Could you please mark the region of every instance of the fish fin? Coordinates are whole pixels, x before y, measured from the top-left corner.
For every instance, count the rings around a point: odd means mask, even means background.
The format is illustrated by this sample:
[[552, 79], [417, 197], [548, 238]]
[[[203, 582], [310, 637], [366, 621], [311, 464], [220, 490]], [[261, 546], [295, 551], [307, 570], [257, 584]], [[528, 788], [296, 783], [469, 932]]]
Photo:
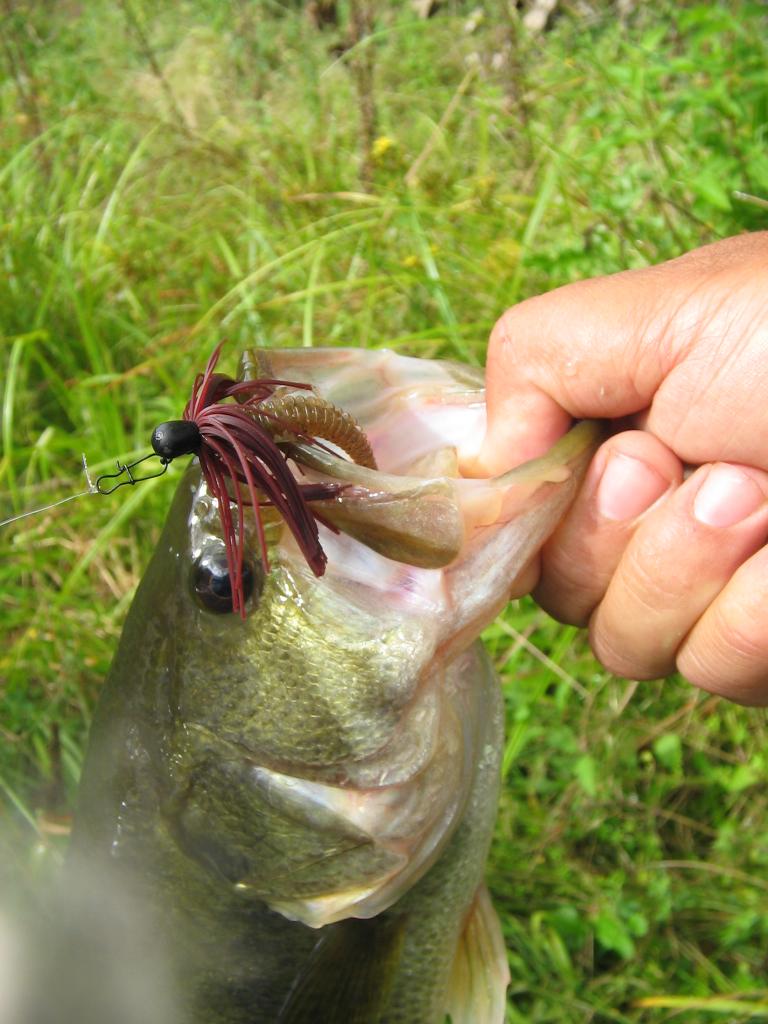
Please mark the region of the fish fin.
[[486, 885], [482, 883], [478, 888], [459, 940], [448, 985], [446, 1011], [452, 1024], [503, 1024], [506, 1005], [506, 991], [510, 978], [505, 946], [498, 917], [493, 907]]
[[314, 1024], [321, 1019], [326, 1024], [376, 1024], [386, 1009], [390, 993], [396, 976], [405, 934], [406, 915], [386, 915], [368, 920], [346, 919], [324, 929], [305, 965], [296, 978], [277, 1019], [277, 1024]]

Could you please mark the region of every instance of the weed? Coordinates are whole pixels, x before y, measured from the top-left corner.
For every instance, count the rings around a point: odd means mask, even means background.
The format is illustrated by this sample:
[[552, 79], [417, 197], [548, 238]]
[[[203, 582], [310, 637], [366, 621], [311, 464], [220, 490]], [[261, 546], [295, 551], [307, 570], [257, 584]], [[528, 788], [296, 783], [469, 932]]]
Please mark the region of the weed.
[[[718, 237], [768, 224], [767, 71], [764, 6], [753, 3], [640, 5], [627, 22], [602, 6], [590, 17], [565, 14], [543, 37], [527, 38], [506, 3], [448, 4], [429, 22], [418, 19], [407, 4], [377, 5], [375, 29], [361, 28], [356, 81], [330, 49], [335, 37], [277, 3], [106, 4], [15, 5], [6, 0], [5, 79], [0, 85], [0, 326], [3, 355], [0, 517], [79, 489], [80, 452], [99, 470], [145, 450], [154, 424], [178, 416], [191, 378], [216, 340], [227, 337], [230, 353], [246, 345], [363, 345], [482, 363], [488, 330], [509, 302], [574, 279], [656, 262]], [[508, 718], [504, 794], [489, 872], [513, 968], [508, 1017], [513, 1023], [741, 1020], [765, 1018], [766, 863], [765, 716], [698, 695], [677, 679], [639, 685], [613, 679], [592, 660], [579, 633], [558, 627], [527, 601], [512, 607], [486, 636], [502, 675]], [[84, 498], [1, 532], [0, 598], [3, 627], [0, 774], [4, 823], [26, 837], [30, 867], [57, 853], [62, 791], [72, 807], [89, 717], [133, 593], [169, 502], [168, 477], [112, 498]]]

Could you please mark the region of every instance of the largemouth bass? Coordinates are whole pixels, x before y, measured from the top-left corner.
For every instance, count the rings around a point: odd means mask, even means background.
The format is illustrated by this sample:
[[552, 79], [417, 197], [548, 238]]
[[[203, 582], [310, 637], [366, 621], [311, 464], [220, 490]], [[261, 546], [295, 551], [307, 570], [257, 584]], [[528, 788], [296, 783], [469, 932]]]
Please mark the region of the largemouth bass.
[[302, 381], [357, 420], [370, 442], [378, 469], [359, 467], [333, 450], [297, 439], [291, 450], [303, 482], [336, 480], [342, 486], [337, 496], [317, 503], [328, 570], [319, 578], [310, 571], [291, 533], [276, 519], [266, 527], [271, 572], [262, 571], [256, 537], [248, 533], [245, 619], [227, 612], [226, 564], [217, 510], [194, 461], [178, 490], [156, 552], [136, 595], [93, 724], [71, 850], [71, 870], [82, 864], [152, 908], [153, 934], [161, 936], [184, 1024], [309, 1024], [444, 1024], [497, 1024], [503, 1020], [508, 969], [499, 926], [482, 881], [497, 801], [503, 713], [497, 681], [477, 636], [506, 604], [511, 581], [551, 533], [575, 494], [595, 441], [595, 427], [580, 423], [545, 456], [491, 481], [460, 478], [457, 452], [479, 445], [485, 424], [481, 373], [450, 363], [409, 359], [384, 351], [300, 350], [246, 353], [241, 373]]

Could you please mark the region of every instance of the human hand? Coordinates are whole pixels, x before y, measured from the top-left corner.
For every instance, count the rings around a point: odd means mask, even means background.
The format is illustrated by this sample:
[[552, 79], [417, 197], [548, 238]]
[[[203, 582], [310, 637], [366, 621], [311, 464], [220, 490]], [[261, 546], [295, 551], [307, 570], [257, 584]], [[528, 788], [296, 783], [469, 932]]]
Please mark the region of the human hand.
[[[489, 344], [487, 367], [488, 430], [477, 463], [484, 473], [498, 473], [547, 449], [566, 429], [572, 417], [629, 418], [620, 425], [638, 428], [615, 433], [597, 451], [577, 500], [536, 563], [515, 581], [515, 594], [534, 588], [536, 600], [559, 620], [589, 626], [591, 644], [599, 660], [614, 673], [632, 678], [657, 678], [677, 669], [697, 686], [746, 704], [768, 704], [768, 501], [768, 231], [721, 241], [662, 265], [570, 285], [512, 307], [496, 325]], [[684, 480], [684, 463], [699, 467]]]

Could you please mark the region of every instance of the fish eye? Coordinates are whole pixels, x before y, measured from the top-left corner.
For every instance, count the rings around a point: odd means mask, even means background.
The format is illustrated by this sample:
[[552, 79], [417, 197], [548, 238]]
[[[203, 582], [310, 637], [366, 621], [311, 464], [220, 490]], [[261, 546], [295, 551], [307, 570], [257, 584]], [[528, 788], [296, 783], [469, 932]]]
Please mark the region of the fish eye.
[[[205, 551], [193, 563], [191, 577], [192, 588], [196, 601], [204, 610], [219, 614], [227, 614], [232, 612], [232, 589], [230, 576], [225, 551], [218, 549]], [[263, 587], [263, 571], [259, 564], [256, 568], [247, 560], [243, 561], [243, 592], [246, 602], [254, 594], [258, 597]]]

